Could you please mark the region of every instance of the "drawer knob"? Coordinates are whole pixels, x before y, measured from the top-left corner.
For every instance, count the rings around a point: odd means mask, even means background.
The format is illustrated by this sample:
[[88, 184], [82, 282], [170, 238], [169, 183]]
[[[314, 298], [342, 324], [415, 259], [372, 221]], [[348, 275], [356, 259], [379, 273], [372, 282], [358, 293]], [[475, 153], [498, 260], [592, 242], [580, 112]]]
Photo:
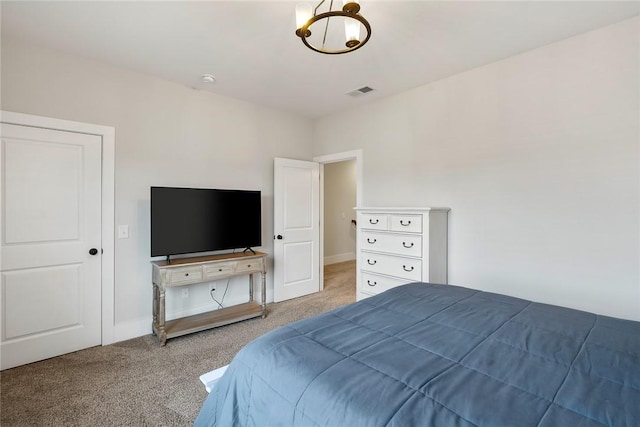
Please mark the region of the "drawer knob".
[[368, 238], [367, 237], [367, 242], [370, 244], [376, 243], [377, 240], [376, 239], [372, 239], [372, 240]]
[[415, 245], [414, 244], [412, 241], [409, 246], [408, 244], [407, 246], [406, 242], [402, 242], [403, 246], [406, 248], [411, 248]]
[[185, 276], [189, 276], [189, 273], [185, 273]]
[[409, 219], [405, 224], [404, 220], [400, 220], [400, 225], [404, 226], [408, 226], [412, 223], [411, 222]]
[[252, 266], [250, 265], [246, 266], [249, 268]]
[[409, 268], [408, 270], [404, 264], [403, 267], [404, 271], [410, 272], [414, 270], [414, 266], [411, 266], [410, 270]]
[[377, 218], [375, 221], [371, 219], [369, 219], [370, 224], [374, 224], [372, 225], [378, 224], [379, 220]]
[[370, 280], [367, 280], [367, 284], [370, 286], [372, 286], [372, 287], [377, 285], [377, 281], [376, 283], [374, 280], [373, 285]]
[[378, 262], [375, 260], [373, 260], [373, 263], [371, 260], [367, 259], [367, 263], [370, 265], [374, 265]]
[[220, 267], [218, 271], [221, 272], [222, 271], [222, 267], [221, 269]]

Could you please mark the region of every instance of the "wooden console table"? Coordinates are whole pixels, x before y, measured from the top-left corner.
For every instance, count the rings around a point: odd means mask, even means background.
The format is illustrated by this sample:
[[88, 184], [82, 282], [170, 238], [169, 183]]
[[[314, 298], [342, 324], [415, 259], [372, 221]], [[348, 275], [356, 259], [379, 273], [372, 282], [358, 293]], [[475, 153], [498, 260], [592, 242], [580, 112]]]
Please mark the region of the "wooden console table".
[[[258, 252], [254, 253], [239, 253], [176, 259], [168, 263], [164, 261], [152, 261], [153, 295], [153, 333], [159, 337], [160, 345], [165, 346], [167, 339], [260, 316], [264, 318], [266, 314], [266, 253]], [[165, 320], [165, 293], [167, 287], [178, 287], [224, 279], [242, 275], [249, 275], [249, 301], [244, 303], [207, 312], [168, 321]], [[254, 301], [254, 295], [253, 276], [256, 272], [261, 274], [261, 305]]]

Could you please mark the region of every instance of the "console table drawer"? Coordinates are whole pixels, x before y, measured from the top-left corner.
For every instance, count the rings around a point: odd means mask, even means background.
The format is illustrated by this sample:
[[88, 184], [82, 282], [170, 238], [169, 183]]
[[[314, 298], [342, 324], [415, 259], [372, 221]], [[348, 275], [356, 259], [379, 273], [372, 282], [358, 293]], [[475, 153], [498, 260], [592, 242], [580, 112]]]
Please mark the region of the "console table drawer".
[[244, 273], [252, 271], [262, 271], [263, 267], [262, 259], [252, 259], [250, 260], [243, 260], [237, 262], [235, 268], [236, 272], [244, 272]]
[[213, 265], [204, 265], [204, 275], [205, 279], [214, 280], [219, 277], [228, 277], [229, 274], [233, 273], [234, 269], [234, 265], [233, 261], [228, 263], [220, 263]]
[[203, 281], [203, 273], [201, 265], [196, 267], [180, 267], [176, 268], [168, 269], [166, 277], [166, 282], [167, 286], [177, 285], [181, 285], [189, 283], [195, 283]]

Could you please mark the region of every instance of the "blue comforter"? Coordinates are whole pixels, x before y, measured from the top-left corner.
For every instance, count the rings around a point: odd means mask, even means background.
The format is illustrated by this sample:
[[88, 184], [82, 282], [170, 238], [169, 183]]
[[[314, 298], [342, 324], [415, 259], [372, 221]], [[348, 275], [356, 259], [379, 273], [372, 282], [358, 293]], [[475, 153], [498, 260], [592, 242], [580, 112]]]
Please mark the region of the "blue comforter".
[[509, 426], [565, 427], [618, 426], [640, 426], [640, 323], [448, 285], [414, 283], [395, 288], [377, 296], [275, 330], [253, 341], [239, 352], [218, 384], [208, 397], [196, 421], [196, 426]]

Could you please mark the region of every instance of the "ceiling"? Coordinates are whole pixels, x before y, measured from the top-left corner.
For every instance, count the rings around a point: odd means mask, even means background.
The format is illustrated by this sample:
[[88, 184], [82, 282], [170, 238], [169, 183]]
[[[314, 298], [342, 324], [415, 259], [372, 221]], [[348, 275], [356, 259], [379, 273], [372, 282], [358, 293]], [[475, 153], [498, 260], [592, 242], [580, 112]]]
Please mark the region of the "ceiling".
[[[640, 14], [640, 2], [580, 1], [361, 1], [361, 14], [371, 23], [372, 35], [369, 43], [357, 51], [342, 55], [323, 55], [307, 49], [295, 35], [295, 1], [178, 1], [174, 2], [132, 1], [51, 1], [43, 2], [2, 0], [1, 5], [1, 36], [63, 51], [172, 81], [187, 86], [314, 118], [351, 108], [603, 26], [617, 22]], [[355, 98], [344, 93], [368, 85], [376, 91]], [[199, 77], [209, 72], [218, 79], [214, 85], [204, 85]]]

